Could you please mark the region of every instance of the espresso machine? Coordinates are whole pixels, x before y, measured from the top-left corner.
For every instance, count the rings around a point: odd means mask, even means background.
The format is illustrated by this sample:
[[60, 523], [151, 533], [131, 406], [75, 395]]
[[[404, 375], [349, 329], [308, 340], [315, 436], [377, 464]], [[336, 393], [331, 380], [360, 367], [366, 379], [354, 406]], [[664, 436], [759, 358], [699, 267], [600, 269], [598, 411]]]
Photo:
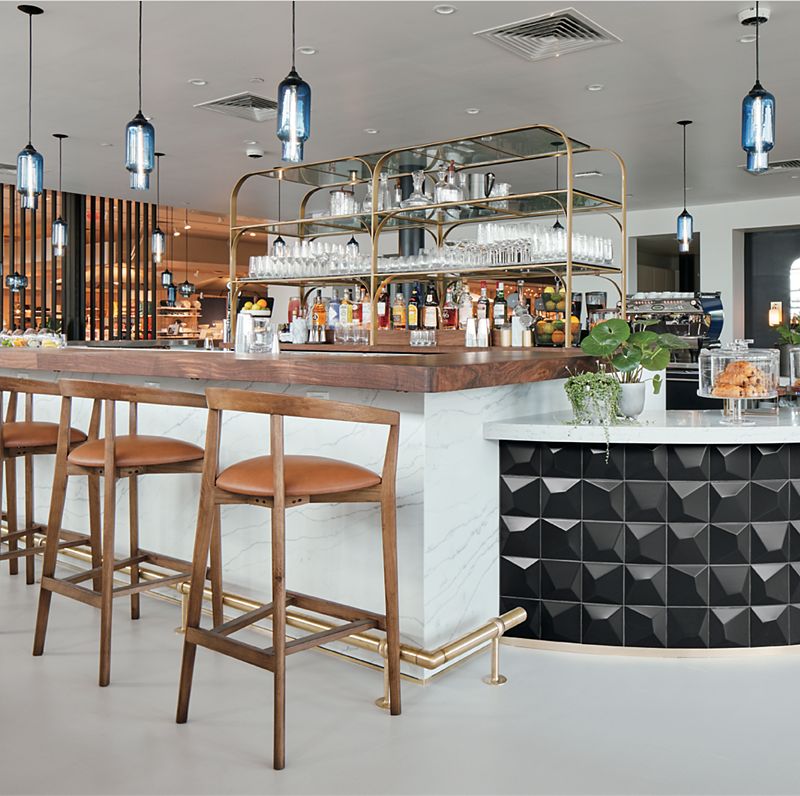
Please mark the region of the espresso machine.
[[698, 359], [701, 349], [718, 345], [724, 319], [720, 293], [686, 292], [648, 292], [635, 294], [627, 298], [627, 318], [634, 326], [637, 321], [656, 321], [647, 329], [660, 333], [671, 333], [685, 340], [687, 348], [674, 350], [666, 375], [666, 399], [667, 409], [693, 409], [718, 408], [713, 401], [697, 397], [698, 375]]

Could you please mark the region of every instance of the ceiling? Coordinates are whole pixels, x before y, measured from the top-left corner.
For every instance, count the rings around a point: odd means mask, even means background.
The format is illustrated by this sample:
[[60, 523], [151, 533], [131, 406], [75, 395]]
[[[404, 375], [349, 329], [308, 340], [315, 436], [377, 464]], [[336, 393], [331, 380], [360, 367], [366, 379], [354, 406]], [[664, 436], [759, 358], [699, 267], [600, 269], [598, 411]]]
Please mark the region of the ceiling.
[[[540, 122], [552, 123], [580, 140], [617, 150], [627, 162], [632, 209], [678, 205], [681, 199], [679, 118], [694, 119], [689, 131], [689, 205], [800, 194], [800, 182], [787, 174], [750, 175], [740, 170], [739, 121], [741, 99], [754, 82], [753, 45], [737, 41], [748, 31], [735, 18], [746, 2], [576, 2], [571, 5], [622, 39], [621, 43], [531, 63], [471, 34], [489, 27], [563, 9], [569, 2], [452, 1], [458, 10], [447, 17], [432, 12], [435, 2], [350, 2], [303, 0], [297, 7], [298, 44], [317, 47], [317, 55], [297, 55], [297, 69], [313, 88], [312, 136], [305, 149], [309, 161]], [[162, 163], [162, 201], [226, 214], [231, 187], [241, 173], [280, 162], [273, 120], [260, 124], [192, 108], [197, 103], [249, 89], [272, 100], [290, 65], [290, 2], [153, 2], [144, 3], [144, 113], [153, 116]], [[34, 97], [33, 142], [46, 157], [48, 186], [57, 183], [55, 131], [71, 135], [64, 145], [64, 188], [73, 191], [131, 198], [123, 163], [123, 128], [136, 111], [136, 4], [132, 2], [50, 2], [41, 2], [46, 14], [34, 20]], [[762, 83], [778, 97], [776, 159], [800, 157], [800, 104], [795, 101], [800, 58], [795, 32], [800, 29], [800, 2], [772, 2], [772, 20], [762, 31]], [[26, 141], [25, 97], [26, 19], [12, 2], [0, 2], [0, 121], [0, 162], [11, 163]], [[242, 213], [275, 216], [275, 195], [262, 185], [242, 197]], [[608, 176], [577, 181], [588, 191], [618, 195], [618, 184]], [[267, 152], [259, 162], [244, 157], [245, 141], [256, 140]], [[209, 81], [203, 88], [188, 84], [191, 77]], [[587, 84], [604, 83], [603, 91], [588, 92]], [[595, 167], [610, 173], [610, 161], [598, 162]], [[465, 108], [480, 108], [480, 114], [467, 115]]]

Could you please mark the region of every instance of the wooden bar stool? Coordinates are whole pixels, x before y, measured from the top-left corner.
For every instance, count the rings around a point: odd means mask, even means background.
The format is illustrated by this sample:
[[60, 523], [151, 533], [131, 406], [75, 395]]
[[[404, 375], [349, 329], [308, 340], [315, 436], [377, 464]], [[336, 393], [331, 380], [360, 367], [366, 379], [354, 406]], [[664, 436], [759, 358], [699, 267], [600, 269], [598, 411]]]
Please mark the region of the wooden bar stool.
[[[8, 545], [8, 552], [0, 554], [0, 560], [9, 560], [9, 573], [16, 576], [20, 557], [26, 559], [26, 584], [33, 584], [35, 577], [35, 555], [38, 549], [34, 544], [34, 534], [44, 528], [34, 522], [34, 479], [33, 456], [55, 454], [59, 430], [58, 423], [34, 421], [34, 395], [60, 395], [57, 383], [26, 379], [0, 378], [0, 465], [5, 468], [7, 534], [4, 538]], [[21, 457], [24, 461], [24, 526], [21, 531], [18, 526], [17, 481], [17, 461]], [[87, 534], [64, 533], [58, 543], [60, 549], [91, 544]], [[67, 444], [71, 447], [86, 440], [86, 433], [70, 427]], [[18, 394], [24, 394], [24, 419], [18, 420]], [[2, 419], [2, 395], [8, 393], [6, 417]], [[24, 539], [24, 545], [21, 549], [17, 543]]]
[[[387, 632], [387, 660], [391, 715], [401, 714], [396, 531], [396, 476], [399, 424], [398, 412], [329, 401], [210, 387], [206, 392], [209, 411], [205, 454], [177, 710], [177, 723], [184, 723], [187, 719], [196, 649], [199, 645], [274, 672], [274, 769], [285, 767], [285, 656], [339, 639], [374, 627]], [[381, 507], [385, 615], [286, 590], [285, 579], [285, 509], [308, 503], [343, 503], [377, 502]], [[271, 508], [272, 582], [272, 602], [225, 623], [214, 620], [212, 629], [200, 629], [203, 588], [216, 513], [222, 504], [247, 504]], [[285, 416], [386, 425], [389, 431], [381, 475], [354, 464], [320, 457], [284, 455], [284, 420]], [[221, 414], [223, 410], [270, 415], [270, 455], [241, 461], [218, 472]], [[289, 604], [345, 621], [333, 629], [286, 641], [286, 609]], [[268, 616], [272, 617], [272, 647], [263, 649], [228, 636]]]
[[[33, 652], [36, 656], [43, 654], [51, 597], [55, 592], [99, 608], [101, 613], [100, 638], [99, 686], [107, 686], [110, 681], [110, 658], [113, 597], [129, 595], [131, 600], [131, 619], [138, 619], [140, 612], [139, 597], [141, 592], [187, 581], [191, 570], [190, 562], [139, 548], [138, 527], [138, 476], [149, 474], [201, 473], [204, 453], [201, 447], [181, 440], [138, 434], [138, 404], [147, 404], [205, 408], [206, 402], [202, 395], [126, 385], [62, 379], [59, 384], [62, 397], [56, 464], [48, 524]], [[102, 541], [94, 552], [91, 569], [63, 578], [55, 578], [59, 533], [63, 515], [68, 477], [77, 475], [88, 476], [90, 524], [92, 528], [101, 528], [100, 481], [103, 477]], [[129, 479], [130, 554], [128, 558], [115, 562], [115, 532], [116, 482], [124, 477]], [[93, 400], [87, 441], [70, 449], [68, 439], [73, 397]], [[213, 604], [215, 617], [221, 620], [222, 614], [219, 544], [219, 525], [216, 521], [211, 567], [208, 573], [214, 594]], [[129, 407], [129, 434], [116, 434], [116, 402], [127, 403]], [[147, 563], [178, 573], [140, 582], [140, 566]], [[130, 568], [130, 584], [114, 587], [114, 572], [126, 568]], [[92, 589], [79, 584], [92, 579]], [[100, 437], [101, 416], [104, 422], [104, 434]]]

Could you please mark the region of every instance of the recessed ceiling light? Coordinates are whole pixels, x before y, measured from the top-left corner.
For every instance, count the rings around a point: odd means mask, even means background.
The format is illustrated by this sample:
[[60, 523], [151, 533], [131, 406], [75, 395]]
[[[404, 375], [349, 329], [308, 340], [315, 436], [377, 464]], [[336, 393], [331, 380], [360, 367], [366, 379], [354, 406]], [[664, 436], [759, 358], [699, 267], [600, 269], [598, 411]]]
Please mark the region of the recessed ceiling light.
[[446, 4], [442, 4], [434, 7], [434, 12], [440, 15], [451, 15], [457, 10], [454, 6]]
[[370, 135], [375, 135], [379, 133], [380, 132], [378, 129], [374, 128], [364, 128], [363, 132]]
[[255, 232], [251, 232], [249, 233], [250, 237], [256, 237], [256, 233]]
[[113, 143], [109, 142], [101, 142], [100, 145], [102, 147], [113, 147]]
[[187, 224], [184, 225], [183, 229], [186, 230], [190, 230], [192, 229], [191, 225], [187, 223]]
[[755, 34], [748, 34], [739, 38], [738, 41], [741, 43], [751, 43], [755, 42], [756, 38]]
[[791, 175], [791, 178], [794, 179], [800, 179], [800, 175]]
[[587, 170], [589, 171], [577, 172], [574, 175], [575, 178], [598, 177], [603, 176], [602, 172], [595, 170]]
[[202, 79], [194, 78], [187, 81], [191, 85], [199, 87], [206, 86], [208, 81]]
[[590, 92], [598, 92], [603, 90], [605, 86], [601, 83], [593, 83], [595, 84], [590, 84], [586, 86], [586, 90]]
[[465, 112], [470, 115], [475, 115], [481, 112], [479, 108], [472, 107], [470, 108], [465, 109]]
[[304, 55], [308, 55], [309, 56], [317, 54], [318, 50], [316, 48], [309, 46], [300, 46], [296, 48], [298, 52]]
[[250, 146], [258, 144], [258, 141], [254, 140], [245, 140], [242, 142], [246, 145], [250, 145]]
[[263, 83], [264, 82], [264, 78], [258, 76], [254, 76], [252, 77], [251, 77], [249, 82], [257, 84], [259, 83]]
[[175, 237], [179, 237], [181, 235], [180, 231], [176, 230], [173, 232], [173, 236]]

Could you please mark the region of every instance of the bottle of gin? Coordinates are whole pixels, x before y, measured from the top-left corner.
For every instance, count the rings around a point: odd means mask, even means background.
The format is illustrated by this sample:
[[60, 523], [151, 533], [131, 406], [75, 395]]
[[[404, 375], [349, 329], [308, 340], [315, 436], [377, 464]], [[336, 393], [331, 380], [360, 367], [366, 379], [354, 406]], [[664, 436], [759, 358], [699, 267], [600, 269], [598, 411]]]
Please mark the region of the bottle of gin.
[[504, 294], [504, 286], [502, 282], [498, 282], [496, 286], [496, 293], [493, 308], [492, 319], [493, 317], [492, 328], [499, 328], [506, 324], [507, 304]]
[[338, 289], [333, 288], [332, 296], [328, 305], [327, 318], [328, 327], [332, 328], [335, 327], [339, 321], [340, 302], [338, 296]]

